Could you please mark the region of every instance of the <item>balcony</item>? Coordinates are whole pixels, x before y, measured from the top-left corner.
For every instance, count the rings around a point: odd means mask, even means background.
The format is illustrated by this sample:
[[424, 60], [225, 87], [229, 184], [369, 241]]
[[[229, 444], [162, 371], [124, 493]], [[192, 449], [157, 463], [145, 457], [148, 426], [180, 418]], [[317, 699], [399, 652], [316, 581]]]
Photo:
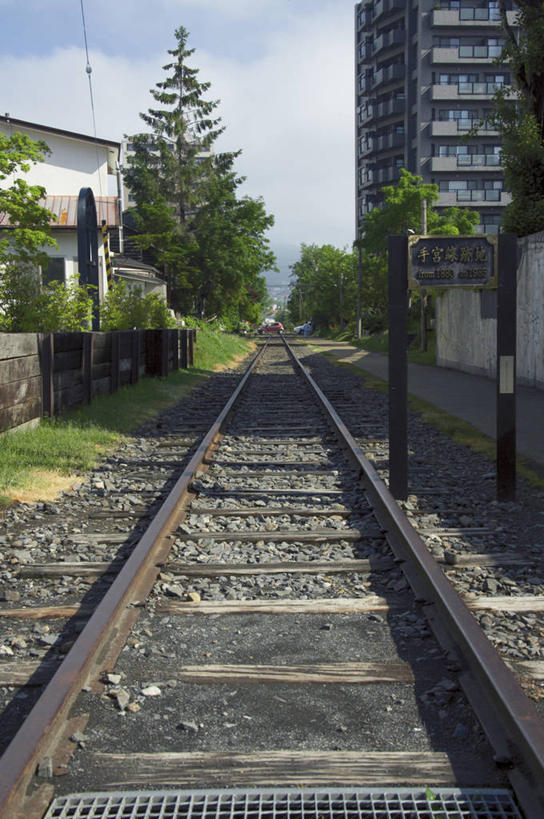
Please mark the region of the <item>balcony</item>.
[[375, 73], [372, 79], [372, 85], [371, 83], [372, 90], [389, 83], [394, 83], [404, 79], [405, 73], [405, 65], [402, 63], [397, 63], [380, 70]]
[[501, 56], [502, 52], [502, 46], [472, 46], [449, 47], [433, 47], [431, 51], [431, 60], [433, 65], [450, 64], [464, 64], [478, 62], [485, 60], [491, 62]]
[[457, 202], [463, 203], [464, 202], [480, 202], [485, 201], [500, 202], [502, 191], [493, 189], [472, 189], [470, 190], [460, 190], [456, 191]]
[[438, 156], [432, 157], [431, 164], [431, 168], [432, 172], [451, 172], [456, 171], [460, 168], [469, 170], [474, 169], [479, 171], [492, 170], [496, 171], [501, 168], [499, 156], [492, 154], [488, 155], [472, 154], [459, 154], [452, 156]]
[[[432, 27], [438, 27], [464, 26], [472, 28], [499, 27], [501, 22], [498, 13], [496, 9], [470, 7], [457, 10], [447, 10], [437, 9], [433, 11], [432, 20]], [[512, 26], [516, 26], [516, 20], [517, 12], [513, 11], [507, 11], [507, 15], [508, 23]]]
[[403, 29], [395, 29], [387, 33], [383, 34], [375, 39], [373, 49], [373, 54], [376, 55], [379, 53], [396, 46], [402, 46], [406, 40], [406, 31]]
[[371, 8], [366, 7], [359, 13], [358, 22], [360, 29], [368, 29], [372, 24], [373, 20], [373, 16]]
[[368, 77], [364, 74], [361, 74], [359, 78], [359, 89], [360, 93], [366, 94], [370, 92], [372, 85], [372, 78]]
[[503, 49], [502, 45], [460, 45], [458, 51], [459, 59], [478, 59], [491, 59], [495, 60], [501, 57]]
[[392, 133], [383, 136], [377, 137], [375, 141], [376, 151], [383, 151], [400, 148], [404, 148], [405, 142], [405, 133]]
[[371, 153], [375, 150], [374, 142], [371, 138], [367, 143], [360, 147], [359, 154], [360, 157], [364, 157]]
[[405, 113], [405, 100], [388, 100], [388, 101], [381, 103], [376, 106], [375, 115], [375, 119], [382, 119], [389, 116], [402, 115]]
[[499, 234], [499, 225], [492, 223], [484, 223], [486, 222], [475, 225], [474, 228], [475, 233], [480, 234]]
[[374, 10], [374, 22], [387, 15], [395, 12], [404, 11], [406, 5], [405, 0], [378, 0], [375, 5]]
[[468, 190], [464, 191], [440, 191], [439, 200], [435, 203], [436, 207], [447, 207], [472, 204], [477, 203], [478, 208], [495, 207], [503, 207], [510, 203], [512, 199], [511, 193], [503, 191], [489, 190]]
[[[431, 136], [457, 136], [461, 133], [465, 133], [478, 123], [479, 119], [477, 116], [475, 119], [466, 119], [437, 121], [432, 121], [431, 126]], [[483, 135], [498, 136], [498, 131], [485, 128], [478, 128], [478, 135]]]
[[483, 171], [487, 168], [494, 170], [501, 167], [501, 162], [499, 154], [459, 154], [456, 158], [458, 167], [469, 168], [476, 167]]
[[366, 189], [371, 187], [375, 184], [376, 172], [371, 168], [369, 168], [367, 173], [366, 178], [359, 180], [359, 189]]
[[375, 107], [371, 105], [367, 107], [361, 108], [359, 116], [359, 120], [360, 124], [366, 124], [373, 120], [375, 116]]
[[377, 184], [389, 184], [394, 183], [399, 181], [400, 177], [400, 170], [392, 165], [388, 167], [379, 169], [375, 173], [375, 180]]
[[431, 96], [433, 101], [448, 100], [456, 100], [468, 97], [471, 99], [488, 99], [494, 94], [497, 89], [505, 87], [496, 83], [477, 83], [436, 84], [432, 86]]

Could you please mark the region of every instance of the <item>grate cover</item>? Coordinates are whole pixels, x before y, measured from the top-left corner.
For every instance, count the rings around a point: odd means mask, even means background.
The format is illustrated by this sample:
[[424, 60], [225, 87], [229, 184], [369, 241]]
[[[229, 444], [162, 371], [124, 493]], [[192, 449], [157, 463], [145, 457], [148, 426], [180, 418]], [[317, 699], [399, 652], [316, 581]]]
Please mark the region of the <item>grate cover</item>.
[[418, 791], [406, 789], [346, 791], [323, 790], [315, 791], [287, 790], [234, 791], [181, 791], [97, 793], [76, 794], [57, 798], [50, 807], [45, 819], [522, 819], [510, 792], [505, 790], [426, 788]]

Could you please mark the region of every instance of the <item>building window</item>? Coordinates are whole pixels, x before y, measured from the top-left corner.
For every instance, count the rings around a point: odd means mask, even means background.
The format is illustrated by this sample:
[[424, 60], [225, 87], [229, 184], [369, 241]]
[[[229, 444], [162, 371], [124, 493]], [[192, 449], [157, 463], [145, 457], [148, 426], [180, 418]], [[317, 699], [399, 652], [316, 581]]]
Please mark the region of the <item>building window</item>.
[[442, 48], [459, 48], [460, 44], [460, 41], [458, 37], [447, 37], [441, 36], [436, 38], [435, 39], [435, 45]]
[[456, 156], [464, 154], [468, 154], [469, 150], [469, 145], [438, 145], [438, 156], [442, 157], [447, 156]]
[[45, 286], [53, 282], [65, 283], [65, 261], [64, 257], [50, 257], [48, 260], [47, 265], [42, 267], [42, 284]]
[[443, 85], [458, 85], [464, 83], [477, 83], [479, 78], [477, 73], [466, 74], [446, 73], [440, 73], [438, 76], [438, 84]]
[[440, 109], [438, 112], [438, 117], [439, 121], [449, 121], [460, 120], [475, 119], [477, 115], [475, 111], [466, 109], [462, 110], [454, 109]]

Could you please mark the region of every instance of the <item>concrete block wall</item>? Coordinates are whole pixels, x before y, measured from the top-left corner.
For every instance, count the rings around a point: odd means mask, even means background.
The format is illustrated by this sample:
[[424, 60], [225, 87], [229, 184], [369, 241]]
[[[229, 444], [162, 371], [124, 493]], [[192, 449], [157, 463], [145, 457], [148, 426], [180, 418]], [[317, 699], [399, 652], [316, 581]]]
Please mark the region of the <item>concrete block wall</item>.
[[[484, 318], [485, 313], [482, 309], [482, 296], [480, 291], [461, 290], [452, 288], [435, 299], [437, 365], [483, 375], [494, 378], [496, 373], [496, 318]], [[517, 379], [520, 384], [544, 389], [544, 231], [519, 240], [519, 264], [517, 274]]]

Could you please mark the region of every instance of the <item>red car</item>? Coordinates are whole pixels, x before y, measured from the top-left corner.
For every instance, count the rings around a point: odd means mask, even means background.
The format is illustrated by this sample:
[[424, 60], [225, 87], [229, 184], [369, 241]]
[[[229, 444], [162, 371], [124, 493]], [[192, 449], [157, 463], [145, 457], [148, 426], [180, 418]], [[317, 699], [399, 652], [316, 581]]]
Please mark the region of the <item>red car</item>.
[[275, 323], [258, 326], [260, 327], [256, 330], [259, 334], [268, 333], [284, 333], [284, 325], [280, 322], [273, 322]]

